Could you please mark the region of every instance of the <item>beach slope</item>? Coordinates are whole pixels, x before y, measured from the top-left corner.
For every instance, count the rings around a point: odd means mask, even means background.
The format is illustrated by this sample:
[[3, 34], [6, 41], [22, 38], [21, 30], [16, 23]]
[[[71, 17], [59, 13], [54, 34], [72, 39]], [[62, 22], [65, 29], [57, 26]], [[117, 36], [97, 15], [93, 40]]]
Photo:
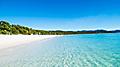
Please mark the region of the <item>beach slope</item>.
[[0, 49], [2, 49], [15, 46], [20, 45], [26, 43], [27, 43], [38, 40], [42, 40], [56, 37], [60, 36], [62, 35], [0, 35]]

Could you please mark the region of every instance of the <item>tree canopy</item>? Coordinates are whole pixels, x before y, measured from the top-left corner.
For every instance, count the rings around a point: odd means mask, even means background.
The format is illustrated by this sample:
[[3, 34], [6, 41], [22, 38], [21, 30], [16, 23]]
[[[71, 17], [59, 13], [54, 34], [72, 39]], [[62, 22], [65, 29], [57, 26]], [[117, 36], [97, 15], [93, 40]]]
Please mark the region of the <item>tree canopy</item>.
[[0, 21], [0, 34], [4, 34], [13, 35], [21, 34], [26, 35], [62, 35], [75, 34], [88, 34], [101, 33], [119, 33], [120, 31], [120, 30], [109, 31], [103, 30], [91, 30], [85, 31], [87, 30], [79, 31], [60, 31], [62, 30], [50, 31], [40, 30], [36, 30], [31, 28], [19, 25], [10, 24], [9, 22], [4, 21]]

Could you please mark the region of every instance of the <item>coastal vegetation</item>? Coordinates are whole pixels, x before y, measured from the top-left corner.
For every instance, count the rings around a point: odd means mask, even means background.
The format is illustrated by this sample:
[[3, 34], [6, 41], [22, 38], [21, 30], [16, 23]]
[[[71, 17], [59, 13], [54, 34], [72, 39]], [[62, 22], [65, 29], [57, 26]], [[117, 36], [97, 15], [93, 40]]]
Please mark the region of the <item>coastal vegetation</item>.
[[4, 21], [0, 21], [0, 34], [14, 35], [22, 34], [25, 35], [62, 35], [75, 34], [89, 34], [102, 33], [116, 33], [120, 32], [120, 30], [106, 31], [108, 30], [90, 30], [86, 31], [88, 30], [78, 31], [63, 31], [59, 30], [53, 31], [39, 30], [34, 29], [27, 27], [19, 25], [10, 24], [9, 22]]

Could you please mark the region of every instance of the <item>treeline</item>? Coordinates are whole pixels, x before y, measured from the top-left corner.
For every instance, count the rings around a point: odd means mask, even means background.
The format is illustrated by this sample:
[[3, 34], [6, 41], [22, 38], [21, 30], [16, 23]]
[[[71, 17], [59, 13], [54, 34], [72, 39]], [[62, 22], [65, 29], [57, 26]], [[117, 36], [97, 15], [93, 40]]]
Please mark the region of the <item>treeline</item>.
[[15, 34], [15, 35], [19, 34], [30, 35], [49, 35], [47, 34], [54, 35], [59, 35], [63, 33], [54, 32], [51, 32], [43, 30], [37, 30], [23, 26], [17, 25], [12, 24], [12, 25], [9, 23], [5, 21], [0, 21], [0, 34], [6, 34], [11, 35]]
[[12, 35], [16, 34], [15, 35], [19, 34], [30, 35], [62, 35], [75, 34], [89, 34], [102, 33], [116, 33], [120, 32], [120, 30], [109, 31], [103, 30], [93, 30], [85, 31], [87, 30], [79, 31], [63, 31], [59, 30], [55, 31], [49, 31], [41, 30], [37, 30], [23, 26], [11, 24], [8, 22], [4, 21], [0, 21], [0, 34], [5, 34]]

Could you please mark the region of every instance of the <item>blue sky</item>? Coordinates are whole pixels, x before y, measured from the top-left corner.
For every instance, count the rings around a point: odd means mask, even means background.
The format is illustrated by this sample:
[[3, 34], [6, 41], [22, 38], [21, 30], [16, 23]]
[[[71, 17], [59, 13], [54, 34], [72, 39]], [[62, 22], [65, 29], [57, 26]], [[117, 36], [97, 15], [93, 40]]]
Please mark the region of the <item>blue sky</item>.
[[10, 22], [14, 24], [18, 24], [23, 25], [37, 29], [50, 30], [82, 30], [99, 29], [105, 29], [109, 30], [116, 29], [120, 29], [120, 4], [120, 0], [0, 0], [0, 20], [5, 20]]

